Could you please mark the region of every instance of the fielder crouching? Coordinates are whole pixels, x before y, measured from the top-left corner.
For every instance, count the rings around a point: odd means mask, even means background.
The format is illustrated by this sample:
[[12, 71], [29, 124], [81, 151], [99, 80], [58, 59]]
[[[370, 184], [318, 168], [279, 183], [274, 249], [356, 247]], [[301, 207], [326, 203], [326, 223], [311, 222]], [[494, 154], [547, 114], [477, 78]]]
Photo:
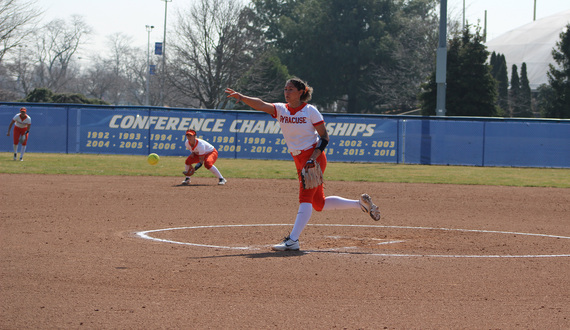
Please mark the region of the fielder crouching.
[[191, 154], [187, 158], [185, 162], [185, 171], [182, 173], [186, 176], [182, 184], [185, 185], [189, 185], [191, 181], [190, 177], [200, 168], [203, 166], [215, 175], [218, 179], [218, 185], [224, 185], [227, 181], [214, 164], [217, 161], [218, 153], [214, 146], [202, 139], [196, 138], [196, 131], [190, 129], [186, 131], [186, 139], [185, 143], [186, 149], [190, 150]]

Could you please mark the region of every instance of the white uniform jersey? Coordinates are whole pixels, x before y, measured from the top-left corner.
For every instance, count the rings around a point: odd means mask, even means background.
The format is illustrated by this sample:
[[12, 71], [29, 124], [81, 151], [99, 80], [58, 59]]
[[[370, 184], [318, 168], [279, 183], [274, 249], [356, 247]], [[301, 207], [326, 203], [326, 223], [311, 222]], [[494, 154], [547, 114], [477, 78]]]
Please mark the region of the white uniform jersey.
[[31, 117], [28, 115], [26, 115], [26, 119], [22, 120], [19, 113], [13, 117], [13, 119], [15, 122], [15, 126], [21, 128], [27, 127], [27, 125], [31, 125]]
[[298, 108], [294, 109], [290, 108], [286, 103], [274, 103], [273, 105], [276, 110], [276, 114], [272, 117], [276, 118], [280, 126], [285, 140], [290, 151], [295, 150], [299, 151], [307, 149], [318, 142], [319, 136], [315, 128], [317, 126], [325, 122], [324, 121], [322, 114], [312, 105], [304, 103]]
[[199, 155], [204, 155], [214, 151], [215, 150], [214, 146], [207, 142], [207, 141], [196, 138], [196, 144], [193, 149], [192, 147], [191, 147], [188, 139], [186, 139], [185, 143], [186, 149], [187, 149], [193, 152], [194, 154]]

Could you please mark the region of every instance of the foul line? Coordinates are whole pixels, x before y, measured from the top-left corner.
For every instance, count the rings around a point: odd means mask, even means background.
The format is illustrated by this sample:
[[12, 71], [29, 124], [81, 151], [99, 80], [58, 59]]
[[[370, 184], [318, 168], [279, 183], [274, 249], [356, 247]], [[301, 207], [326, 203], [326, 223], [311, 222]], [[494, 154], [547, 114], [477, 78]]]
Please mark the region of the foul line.
[[[292, 226], [289, 224], [243, 224], [241, 225], [217, 225], [195, 226], [170, 228], [142, 231], [135, 233], [137, 237], [154, 241], [173, 244], [210, 248], [238, 250], [260, 250], [260, 248], [250, 246], [240, 247], [235, 247], [183, 242], [152, 237], [150, 234], [158, 232], [194, 229], [217, 228], [248, 227]], [[550, 238], [565, 239], [570, 239], [570, 237], [565, 236], [517, 232], [467, 229], [454, 229], [448, 228], [426, 227], [400, 226], [366, 225], [321, 224], [308, 224], [308, 226], [335, 227], [381, 228], [405, 229], [422, 230], [435, 230], [498, 234], [504, 234]], [[364, 252], [359, 254], [370, 256], [395, 257], [430, 257], [453, 258], [536, 258], [559, 257], [570, 257], [570, 254], [553, 254], [531, 255], [451, 255], [429, 254], [398, 254], [376, 253], [368, 253]], [[325, 252], [339, 254], [355, 254], [352, 252], [343, 252], [336, 249], [327, 249], [323, 250], [302, 250], [307, 253], [314, 252]], [[399, 243], [405, 241], [391, 241], [390, 243]], [[339, 249], [347, 249], [353, 247], [344, 247]]]

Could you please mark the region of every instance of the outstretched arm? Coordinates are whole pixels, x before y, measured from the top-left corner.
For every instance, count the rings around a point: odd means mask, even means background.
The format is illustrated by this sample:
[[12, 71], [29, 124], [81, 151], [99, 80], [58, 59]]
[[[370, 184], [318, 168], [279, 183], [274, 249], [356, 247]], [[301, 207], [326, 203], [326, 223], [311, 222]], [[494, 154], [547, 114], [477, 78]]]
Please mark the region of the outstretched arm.
[[239, 93], [227, 87], [225, 91], [228, 95], [226, 96], [234, 98], [239, 102], [240, 101], [246, 104], [252, 108], [256, 110], [262, 111], [267, 113], [271, 115], [275, 115], [275, 109], [273, 105], [262, 100], [258, 98], [249, 97]]

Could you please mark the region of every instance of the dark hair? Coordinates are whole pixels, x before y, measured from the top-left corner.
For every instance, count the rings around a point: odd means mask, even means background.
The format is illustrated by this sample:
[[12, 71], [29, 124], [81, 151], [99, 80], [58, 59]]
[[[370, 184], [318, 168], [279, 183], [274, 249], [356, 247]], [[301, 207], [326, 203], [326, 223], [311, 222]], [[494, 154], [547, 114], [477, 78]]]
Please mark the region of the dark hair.
[[304, 90], [304, 92], [301, 96], [300, 100], [303, 102], [307, 102], [311, 100], [312, 96], [313, 88], [309, 86], [306, 82], [297, 77], [294, 77], [289, 79], [286, 83], [291, 83], [299, 90]]

